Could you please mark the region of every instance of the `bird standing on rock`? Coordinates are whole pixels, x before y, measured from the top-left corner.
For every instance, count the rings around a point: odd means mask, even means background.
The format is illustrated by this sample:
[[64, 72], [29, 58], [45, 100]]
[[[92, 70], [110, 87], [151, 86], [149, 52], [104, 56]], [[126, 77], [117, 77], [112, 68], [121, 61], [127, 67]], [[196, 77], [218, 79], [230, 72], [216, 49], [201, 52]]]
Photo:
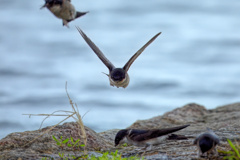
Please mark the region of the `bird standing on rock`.
[[116, 86], [117, 88], [121, 87], [126, 88], [128, 85], [130, 81], [130, 79], [128, 73], [127, 73], [129, 69], [132, 64], [136, 59], [144, 50], [150, 44], [162, 33], [160, 32], [158, 33], [152, 38], [141, 48], [136, 52], [122, 68], [116, 68], [104, 55], [100, 50], [87, 36], [79, 27], [76, 27], [83, 38], [86, 42], [99, 58], [107, 67], [109, 70], [109, 74], [105, 74], [109, 77], [110, 85], [112, 86]]
[[71, 0], [45, 0], [45, 4], [41, 7], [41, 9], [45, 7], [46, 7], [57, 17], [61, 19], [62, 19], [63, 25], [64, 27], [64, 25], [68, 27], [68, 22], [69, 22], [88, 13], [89, 12], [80, 12], [76, 11], [74, 7], [71, 3]]
[[219, 138], [211, 129], [207, 128], [207, 132], [201, 134], [194, 140], [194, 144], [197, 145], [198, 151], [198, 157], [205, 156], [205, 155], [208, 156], [212, 151], [215, 155], [217, 154], [216, 147], [220, 142]]
[[134, 145], [140, 147], [145, 147], [145, 148], [149, 147], [150, 150], [152, 146], [160, 143], [165, 140], [166, 140], [170, 133], [172, 133], [178, 131], [187, 127], [191, 125], [182, 125], [184, 126], [179, 126], [170, 128], [156, 129], [148, 130], [130, 129], [125, 129], [121, 130], [116, 134], [115, 139], [115, 146], [120, 145], [118, 144], [126, 143]]

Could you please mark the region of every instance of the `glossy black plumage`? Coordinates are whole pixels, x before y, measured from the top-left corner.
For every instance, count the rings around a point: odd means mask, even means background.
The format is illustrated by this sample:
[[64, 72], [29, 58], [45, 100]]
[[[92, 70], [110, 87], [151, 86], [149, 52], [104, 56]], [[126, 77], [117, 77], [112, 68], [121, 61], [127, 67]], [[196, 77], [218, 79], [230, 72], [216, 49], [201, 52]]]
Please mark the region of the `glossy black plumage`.
[[160, 143], [161, 140], [158, 138], [160, 137], [168, 135], [171, 133], [178, 131], [185, 128], [189, 126], [190, 125], [185, 125], [181, 126], [173, 127], [169, 128], [157, 129], [148, 130], [132, 129], [127, 129], [121, 130], [116, 134], [115, 139], [115, 146], [116, 146], [120, 143], [125, 139], [126, 139], [126, 142], [137, 146], [147, 146]]

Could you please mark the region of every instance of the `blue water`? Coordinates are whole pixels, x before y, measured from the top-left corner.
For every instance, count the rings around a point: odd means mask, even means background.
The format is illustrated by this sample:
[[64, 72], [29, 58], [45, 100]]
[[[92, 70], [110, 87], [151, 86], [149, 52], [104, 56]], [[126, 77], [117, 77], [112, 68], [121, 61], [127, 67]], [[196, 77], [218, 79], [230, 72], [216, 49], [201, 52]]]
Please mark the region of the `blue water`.
[[[239, 102], [240, 92], [240, 0], [204, 0], [200, 1], [172, 0], [163, 0], [133, 1], [121, 0], [81, 1], [73, 0], [76, 9], [80, 11], [90, 11], [87, 15], [70, 23], [70, 28], [62, 27], [62, 22], [51, 14], [47, 9], [39, 9], [45, 1], [10, 0], [12, 1], [1, 1], [0, 10], [0, 139], [12, 132], [39, 129], [43, 117], [29, 117], [21, 114], [30, 114], [51, 113], [57, 110], [71, 110], [65, 90], [65, 82], [68, 81], [68, 90], [71, 97], [77, 104], [82, 115], [88, 111], [83, 123], [98, 132], [115, 128], [123, 128], [127, 127], [137, 120], [150, 118], [159, 115], [188, 103], [195, 102], [203, 105], [207, 108], [214, 108], [220, 105]], [[129, 71], [131, 81], [126, 89], [110, 87], [108, 79], [102, 72], [109, 72], [88, 46], [76, 30], [75, 26], [79, 26], [98, 46], [112, 62], [116, 67], [122, 67], [133, 54], [153, 36], [161, 30], [162, 33], [139, 57], [133, 64]], [[47, 120], [44, 125], [54, 125], [65, 117], [54, 117]]]

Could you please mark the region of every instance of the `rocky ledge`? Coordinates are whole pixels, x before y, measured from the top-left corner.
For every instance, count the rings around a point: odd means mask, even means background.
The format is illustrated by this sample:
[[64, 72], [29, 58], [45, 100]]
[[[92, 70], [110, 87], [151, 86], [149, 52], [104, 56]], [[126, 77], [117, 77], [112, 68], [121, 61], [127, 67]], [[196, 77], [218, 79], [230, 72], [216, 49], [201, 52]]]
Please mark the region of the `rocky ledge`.
[[[203, 106], [192, 103], [176, 109], [163, 115], [151, 118], [151, 119], [137, 121], [128, 128], [143, 129], [148, 129], [170, 127], [179, 125], [190, 124], [190, 126], [180, 131], [175, 134], [184, 135], [189, 138], [185, 140], [167, 140], [158, 145], [154, 146], [151, 150], [143, 150], [142, 148], [138, 148], [134, 146], [122, 146], [115, 148], [114, 145], [114, 138], [119, 129], [109, 130], [101, 133], [97, 133], [85, 126], [86, 133], [88, 139], [86, 149], [89, 155], [99, 156], [103, 152], [107, 151], [112, 152], [116, 150], [124, 156], [128, 157], [134, 155], [144, 156], [147, 159], [155, 160], [170, 159], [185, 159], [183, 160], [192, 159], [197, 159], [197, 147], [193, 145], [194, 138], [200, 133], [206, 131], [206, 127], [212, 128], [219, 137], [221, 141], [220, 145], [218, 147], [219, 150], [224, 150], [229, 149], [227, 143], [226, 139], [240, 141], [240, 103], [237, 103], [218, 107], [215, 109], [208, 110]], [[83, 147], [79, 147], [76, 151], [75, 147], [59, 146], [52, 138], [53, 134], [57, 138], [63, 137], [63, 140], [71, 137], [75, 140], [80, 139], [77, 125], [74, 121], [70, 123], [65, 123], [56, 127], [33, 142], [30, 142], [51, 127], [42, 128], [41, 130], [12, 133], [0, 140], [0, 160], [13, 159], [21, 160], [30, 159], [60, 159], [59, 153], [66, 155], [72, 155], [79, 156], [83, 155]], [[217, 157], [213, 157], [212, 159], [222, 159], [221, 154]]]

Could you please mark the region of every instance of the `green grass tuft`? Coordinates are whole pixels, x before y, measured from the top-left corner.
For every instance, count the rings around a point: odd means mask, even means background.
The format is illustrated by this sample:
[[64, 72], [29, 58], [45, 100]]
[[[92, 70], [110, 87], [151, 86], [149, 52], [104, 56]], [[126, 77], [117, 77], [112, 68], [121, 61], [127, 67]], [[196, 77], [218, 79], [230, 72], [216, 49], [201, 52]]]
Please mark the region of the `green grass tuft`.
[[[87, 155], [85, 154], [79, 157], [76, 153], [82, 151], [81, 147], [82, 147], [86, 146], [84, 144], [80, 144], [80, 139], [78, 139], [75, 141], [72, 137], [64, 139], [63, 139], [62, 135], [60, 138], [56, 138], [55, 136], [52, 136], [53, 139], [56, 143], [62, 150], [63, 151], [58, 153], [59, 157], [60, 158], [64, 160], [144, 160], [144, 157], [131, 156], [131, 157], [122, 158], [122, 155], [118, 153], [118, 149], [114, 152], [108, 153], [110, 152], [98, 152], [102, 154], [102, 156], [97, 157], [93, 155]], [[64, 150], [62, 149], [65, 147], [71, 148], [74, 152], [74, 155], [69, 155], [64, 154]], [[51, 158], [47, 158], [45, 157], [41, 159], [44, 160], [52, 160]]]
[[231, 148], [231, 150], [225, 151], [219, 151], [219, 153], [223, 153], [225, 155], [223, 159], [230, 160], [240, 160], [240, 146], [237, 142], [233, 143], [231, 140], [227, 139], [228, 143]]

